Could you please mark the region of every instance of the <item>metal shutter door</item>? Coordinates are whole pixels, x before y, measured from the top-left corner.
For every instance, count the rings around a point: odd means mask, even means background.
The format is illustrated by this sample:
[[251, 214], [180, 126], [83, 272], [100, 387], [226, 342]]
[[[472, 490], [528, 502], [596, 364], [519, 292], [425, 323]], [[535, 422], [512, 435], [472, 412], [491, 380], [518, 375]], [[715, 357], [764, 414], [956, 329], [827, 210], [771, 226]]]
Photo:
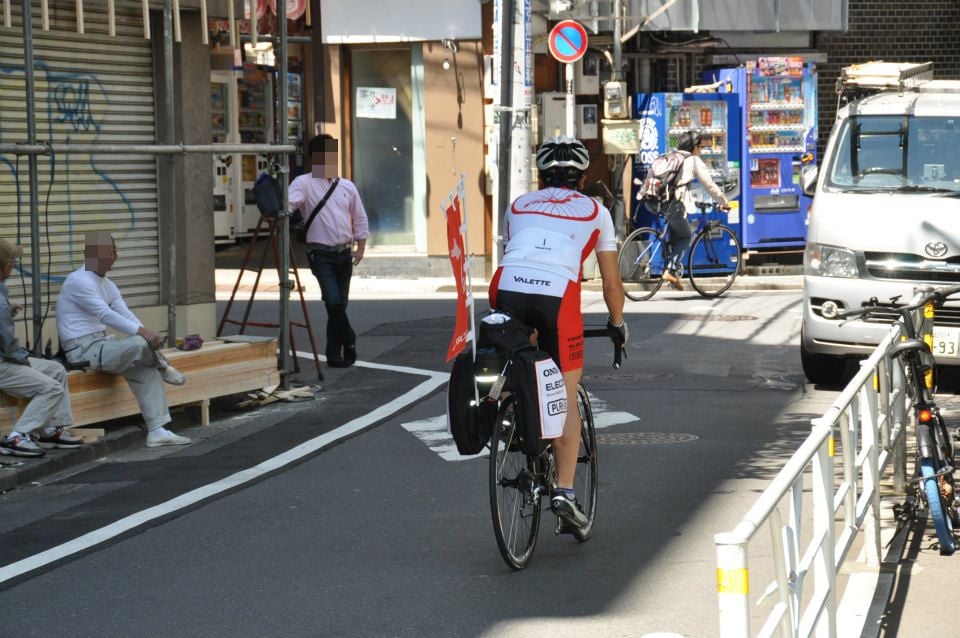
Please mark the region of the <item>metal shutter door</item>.
[[[85, 10], [85, 34], [76, 34], [74, 4], [50, 3], [50, 31], [41, 31], [39, 3], [34, 2], [33, 27], [37, 140], [57, 143], [150, 144], [155, 142], [154, 88], [151, 42], [143, 38], [142, 15], [116, 15], [116, 37], [108, 36], [106, 12], [96, 6]], [[149, 155], [73, 154], [38, 157], [38, 180], [41, 252], [42, 306], [49, 313], [65, 275], [82, 266], [84, 234], [91, 230], [111, 230], [116, 240], [119, 258], [109, 277], [117, 283], [130, 307], [159, 304], [160, 288], [156, 159]], [[27, 156], [0, 155], [0, 237], [20, 241], [26, 249], [21, 262], [22, 275], [15, 271], [8, 281], [11, 297], [30, 311], [30, 266], [29, 177]], [[26, 103], [21, 16], [16, 2], [13, 29], [0, 28], [0, 142], [26, 142]]]

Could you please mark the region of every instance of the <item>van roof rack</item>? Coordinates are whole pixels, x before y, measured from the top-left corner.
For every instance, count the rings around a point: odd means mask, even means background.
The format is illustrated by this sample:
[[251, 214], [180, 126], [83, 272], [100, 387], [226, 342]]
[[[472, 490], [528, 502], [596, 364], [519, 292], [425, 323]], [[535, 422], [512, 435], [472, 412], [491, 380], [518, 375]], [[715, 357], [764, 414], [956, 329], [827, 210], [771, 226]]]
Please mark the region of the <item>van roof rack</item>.
[[862, 92], [872, 90], [896, 89], [902, 94], [905, 90], [914, 88], [933, 79], [933, 62], [917, 63], [891, 63], [880, 61], [871, 61], [862, 64], [854, 65], [843, 68], [837, 82], [837, 93], [842, 95], [845, 91]]

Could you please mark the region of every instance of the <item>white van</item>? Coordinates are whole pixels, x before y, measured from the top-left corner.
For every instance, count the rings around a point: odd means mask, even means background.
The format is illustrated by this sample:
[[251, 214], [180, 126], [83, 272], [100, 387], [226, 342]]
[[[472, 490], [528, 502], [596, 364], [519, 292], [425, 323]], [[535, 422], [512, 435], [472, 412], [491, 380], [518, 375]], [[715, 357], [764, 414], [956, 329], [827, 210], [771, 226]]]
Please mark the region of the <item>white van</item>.
[[[836, 385], [843, 379], [846, 358], [868, 355], [888, 331], [889, 322], [856, 320], [845, 322], [830, 318], [839, 309], [858, 307], [875, 297], [883, 306], [899, 295], [899, 305], [909, 301], [916, 286], [960, 284], [960, 81], [933, 81], [932, 64], [897, 64], [873, 62], [844, 69], [837, 89], [840, 94], [851, 89], [861, 94], [839, 110], [820, 169], [805, 167], [802, 180], [805, 192], [813, 197], [804, 262], [804, 290], [801, 347], [802, 368], [810, 382]], [[960, 365], [960, 304], [937, 313], [934, 352], [941, 365]]]

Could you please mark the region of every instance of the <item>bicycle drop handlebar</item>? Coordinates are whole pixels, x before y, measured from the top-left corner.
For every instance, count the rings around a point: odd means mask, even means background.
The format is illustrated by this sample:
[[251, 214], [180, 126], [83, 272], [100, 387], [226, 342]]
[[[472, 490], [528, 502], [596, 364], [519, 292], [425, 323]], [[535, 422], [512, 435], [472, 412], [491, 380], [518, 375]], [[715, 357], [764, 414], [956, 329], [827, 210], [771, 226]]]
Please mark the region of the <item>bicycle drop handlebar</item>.
[[605, 337], [611, 339], [614, 344], [614, 361], [613, 365], [614, 369], [619, 369], [621, 366], [623, 356], [625, 352], [625, 348], [624, 344], [617, 343], [614, 338], [616, 334], [605, 328], [599, 328], [597, 329], [586, 329], [583, 334], [584, 338], [597, 337]]
[[[877, 299], [873, 298], [870, 304], [855, 308], [841, 310], [837, 312], [837, 319], [844, 319], [853, 318], [867, 314], [872, 311], [881, 312], [887, 312], [894, 311], [904, 316], [908, 313], [921, 308], [930, 301], [934, 301], [938, 305], [943, 303], [949, 297], [954, 294], [960, 293], [960, 285], [932, 289], [914, 304], [892, 307], [877, 305]], [[898, 297], [895, 297], [891, 299], [895, 302]]]

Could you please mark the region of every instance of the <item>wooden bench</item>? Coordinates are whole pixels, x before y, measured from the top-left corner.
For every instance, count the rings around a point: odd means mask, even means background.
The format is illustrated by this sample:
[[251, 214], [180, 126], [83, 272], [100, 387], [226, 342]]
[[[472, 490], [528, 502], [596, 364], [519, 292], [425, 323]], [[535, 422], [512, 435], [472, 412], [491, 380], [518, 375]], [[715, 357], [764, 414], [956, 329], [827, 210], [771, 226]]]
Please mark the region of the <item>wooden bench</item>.
[[[274, 338], [238, 336], [204, 343], [201, 349], [192, 351], [168, 349], [162, 351], [172, 365], [187, 377], [187, 383], [181, 386], [164, 385], [169, 406], [196, 406], [200, 408], [201, 423], [208, 426], [210, 398], [256, 390], [278, 384], [280, 376], [277, 367], [277, 342]], [[68, 376], [75, 428], [83, 428], [96, 423], [139, 414], [139, 407], [124, 378], [117, 375], [91, 371], [71, 371]], [[0, 392], [0, 434], [9, 432], [17, 415], [24, 409], [21, 400]], [[85, 438], [103, 433], [85, 428]]]

